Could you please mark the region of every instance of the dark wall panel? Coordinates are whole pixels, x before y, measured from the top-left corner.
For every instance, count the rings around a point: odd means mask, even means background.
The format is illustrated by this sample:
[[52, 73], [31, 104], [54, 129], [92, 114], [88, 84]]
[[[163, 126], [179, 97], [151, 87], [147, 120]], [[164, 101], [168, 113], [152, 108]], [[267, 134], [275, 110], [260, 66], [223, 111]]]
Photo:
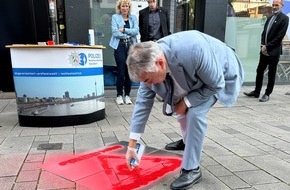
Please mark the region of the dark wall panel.
[[229, 1], [221, 0], [198, 0], [196, 1], [195, 12], [195, 29], [210, 35], [221, 40], [222, 41], [224, 41], [225, 33], [226, 20], [227, 10], [227, 2]]
[[90, 13], [90, 4], [89, 0], [65, 0], [65, 15], [66, 21], [67, 41], [69, 42], [73, 42], [83, 44], [88, 44], [88, 30], [90, 27], [90, 22], [91, 18]]
[[10, 0], [8, 1], [2, 1], [0, 8], [0, 21], [1, 25], [0, 34], [0, 55], [1, 59], [0, 64], [0, 90], [7, 92], [14, 91], [14, 87], [12, 73], [11, 61], [10, 54], [10, 50], [4, 47], [6, 45], [24, 43], [34, 43], [36, 38], [35, 34], [35, 30], [33, 29], [32, 10], [32, 6], [31, 8], [32, 2], [29, 0]]
[[204, 26], [204, 32], [219, 39], [222, 41], [224, 41], [225, 35], [226, 17], [227, 13], [227, 1], [223, 0], [206, 0], [206, 7], [204, 21], [205, 25]]
[[10, 50], [4, 47], [7, 45], [16, 44], [35, 44], [39, 41], [47, 41], [49, 33], [48, 15], [46, 14], [48, 6], [47, 4], [47, 0], [8, 0], [1, 2], [0, 11], [0, 21], [1, 25], [0, 34], [0, 55], [1, 59], [0, 64], [0, 90], [6, 92], [10, 92], [14, 91], [14, 85], [13, 81], [11, 61], [10, 54]]

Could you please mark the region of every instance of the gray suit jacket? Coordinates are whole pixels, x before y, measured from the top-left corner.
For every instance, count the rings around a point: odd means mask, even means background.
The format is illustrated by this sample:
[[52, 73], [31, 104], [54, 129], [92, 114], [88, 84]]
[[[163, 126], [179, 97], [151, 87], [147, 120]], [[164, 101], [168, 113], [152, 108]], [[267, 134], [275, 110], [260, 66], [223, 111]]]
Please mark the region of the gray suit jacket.
[[[197, 106], [203, 102], [208, 100], [210, 96], [215, 96], [224, 106], [232, 106], [235, 102], [237, 98], [244, 79], [244, 72], [239, 59], [234, 51], [224, 43], [206, 34], [194, 30], [176, 33], [163, 38], [158, 41], [164, 52], [170, 72], [180, 87], [188, 93], [186, 96], [193, 107]], [[143, 133], [149, 115], [154, 102], [154, 98], [156, 93], [164, 98], [167, 92], [162, 83], [150, 86], [148, 86], [144, 83], [141, 82], [138, 92], [131, 123], [130, 132]]]

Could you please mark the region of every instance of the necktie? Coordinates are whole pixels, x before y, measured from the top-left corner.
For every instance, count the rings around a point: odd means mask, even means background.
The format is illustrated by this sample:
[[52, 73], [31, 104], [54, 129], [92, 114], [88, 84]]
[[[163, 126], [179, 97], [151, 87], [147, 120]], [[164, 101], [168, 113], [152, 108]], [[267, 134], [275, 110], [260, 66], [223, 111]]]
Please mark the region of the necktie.
[[[169, 116], [171, 116], [173, 113], [174, 108], [173, 99], [173, 93], [174, 89], [173, 80], [169, 74], [170, 73], [167, 73], [166, 78], [164, 82], [167, 90], [167, 93], [164, 101], [163, 108], [163, 114]], [[167, 106], [170, 106], [171, 110], [171, 111], [168, 112]]]
[[276, 14], [274, 14], [271, 18], [268, 24], [265, 37], [265, 44], [267, 44], [267, 37], [270, 30], [274, 21], [276, 18]]

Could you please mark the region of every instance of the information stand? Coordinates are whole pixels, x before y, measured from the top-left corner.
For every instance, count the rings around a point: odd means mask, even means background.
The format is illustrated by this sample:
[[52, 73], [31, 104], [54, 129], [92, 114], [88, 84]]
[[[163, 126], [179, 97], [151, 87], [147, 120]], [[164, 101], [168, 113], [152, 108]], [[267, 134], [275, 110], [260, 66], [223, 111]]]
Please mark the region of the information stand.
[[102, 52], [103, 46], [96, 46], [50, 45], [11, 45], [6, 47], [10, 48], [14, 83], [16, 95], [19, 123], [20, 126], [50, 127], [79, 125], [91, 123], [105, 118], [104, 80], [103, 73], [103, 54]]

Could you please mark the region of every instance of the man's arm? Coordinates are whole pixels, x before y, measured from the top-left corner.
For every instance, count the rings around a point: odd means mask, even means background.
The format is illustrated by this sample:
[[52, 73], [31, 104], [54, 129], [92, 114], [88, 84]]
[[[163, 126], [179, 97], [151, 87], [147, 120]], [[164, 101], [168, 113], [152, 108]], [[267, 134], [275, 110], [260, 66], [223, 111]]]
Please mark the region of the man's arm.
[[[283, 15], [283, 17], [280, 21], [278, 26], [275, 27], [277, 27], [275, 31], [277, 31], [276, 35], [274, 36], [276, 37], [271, 40], [271, 41], [266, 44], [266, 48], [269, 53], [272, 49], [273, 49], [277, 47], [277, 45], [280, 45], [287, 31], [289, 22], [289, 17], [285, 15]], [[282, 14], [281, 12], [280, 14]]]

